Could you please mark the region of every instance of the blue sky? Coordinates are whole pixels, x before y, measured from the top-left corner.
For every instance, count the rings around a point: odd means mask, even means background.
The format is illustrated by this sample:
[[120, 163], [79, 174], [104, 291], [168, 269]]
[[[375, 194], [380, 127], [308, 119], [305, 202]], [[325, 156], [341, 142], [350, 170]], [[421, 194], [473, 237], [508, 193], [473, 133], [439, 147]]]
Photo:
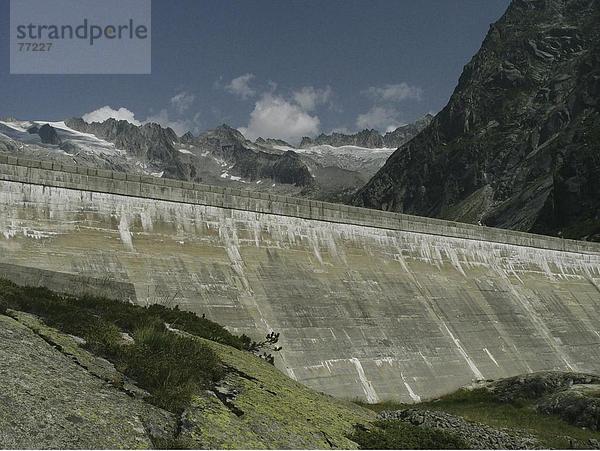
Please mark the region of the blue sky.
[[463, 67], [479, 48], [490, 24], [498, 19], [508, 7], [509, 0], [214, 0], [154, 0], [152, 4], [152, 75], [51, 75], [9, 75], [9, 0], [0, 0], [0, 116], [10, 115], [26, 119], [58, 120], [94, 112], [89, 119], [113, 115], [141, 122], [152, 120], [173, 126], [180, 133], [188, 128], [197, 132], [225, 123], [241, 128], [251, 137], [266, 135], [294, 140], [301, 136], [336, 130], [353, 131], [367, 127], [383, 131], [442, 108], [452, 93]]

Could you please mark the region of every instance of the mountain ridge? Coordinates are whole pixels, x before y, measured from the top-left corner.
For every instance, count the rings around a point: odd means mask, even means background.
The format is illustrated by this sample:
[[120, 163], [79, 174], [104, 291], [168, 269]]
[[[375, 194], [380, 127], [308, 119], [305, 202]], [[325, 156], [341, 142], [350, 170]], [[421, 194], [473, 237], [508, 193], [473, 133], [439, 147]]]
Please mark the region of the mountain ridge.
[[378, 131], [374, 129], [365, 129], [353, 134], [347, 134], [335, 132], [328, 135], [323, 133], [314, 138], [307, 137], [303, 137], [298, 147], [303, 148], [319, 145], [330, 145], [335, 147], [348, 146], [353, 146], [369, 148], [396, 148], [407, 142], [415, 136], [429, 124], [433, 118], [433, 115], [428, 113], [414, 122], [397, 127], [395, 130], [387, 132], [383, 135]]
[[[81, 165], [177, 179], [220, 186], [230, 186], [238, 188], [338, 202], [344, 202], [382, 166], [393, 150], [351, 146], [337, 147], [318, 146], [298, 148], [280, 139], [258, 138], [252, 143], [239, 130], [224, 124], [196, 135], [190, 132], [177, 136], [173, 129], [154, 123], [136, 124], [112, 118], [99, 122], [88, 123], [81, 118], [72, 118], [62, 122], [22, 121], [12, 118], [0, 122], [0, 151], [28, 158], [56, 161], [60, 163]], [[409, 137], [420, 125], [408, 125], [395, 131]]]

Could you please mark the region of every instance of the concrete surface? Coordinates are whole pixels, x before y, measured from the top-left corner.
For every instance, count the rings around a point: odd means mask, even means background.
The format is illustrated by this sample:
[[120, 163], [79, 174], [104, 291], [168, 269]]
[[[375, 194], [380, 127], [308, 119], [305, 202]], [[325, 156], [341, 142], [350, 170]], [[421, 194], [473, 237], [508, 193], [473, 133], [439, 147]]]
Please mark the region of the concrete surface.
[[116, 296], [124, 297], [117, 287], [134, 286], [136, 303], [175, 303], [222, 323], [233, 331], [258, 337], [272, 329], [281, 333], [282, 352], [276, 364], [291, 377], [319, 391], [349, 399], [415, 401], [446, 393], [475, 379], [500, 378], [533, 371], [557, 369], [600, 373], [600, 245], [297, 199], [196, 185], [180, 181], [144, 178], [117, 173], [0, 157], [0, 264], [14, 268], [31, 268], [95, 280], [112, 279]]

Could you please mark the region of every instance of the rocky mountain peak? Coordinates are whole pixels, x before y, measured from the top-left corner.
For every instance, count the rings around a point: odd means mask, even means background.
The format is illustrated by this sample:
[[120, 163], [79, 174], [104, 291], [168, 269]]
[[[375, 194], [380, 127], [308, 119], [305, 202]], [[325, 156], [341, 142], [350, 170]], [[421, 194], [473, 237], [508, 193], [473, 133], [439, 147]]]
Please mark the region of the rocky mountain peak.
[[452, 219], [514, 229], [591, 239], [600, 232], [600, 195], [598, 158], [600, 129], [599, 101], [600, 97], [600, 2], [589, 0], [514, 0], [503, 17], [491, 27], [479, 51], [465, 67], [450, 101], [423, 132], [395, 152], [381, 170], [353, 199], [356, 205]]
[[177, 157], [178, 153], [173, 145], [180, 140], [171, 128], [164, 128], [155, 123], [149, 123], [139, 126], [130, 123], [124, 120], [116, 120], [111, 118], [101, 123], [96, 122], [89, 124], [79, 117], [65, 121], [65, 125], [73, 129], [84, 133], [89, 133], [113, 143], [117, 148], [126, 150], [135, 156], [143, 159], [151, 163], [157, 163], [166, 167], [165, 174], [177, 178], [183, 178], [183, 172]]
[[205, 132], [199, 136], [199, 139], [217, 139], [226, 143], [232, 144], [235, 143], [246, 143], [246, 139], [240, 131], [225, 124], [223, 124], [213, 129]]
[[189, 131], [187, 132], [179, 138], [179, 141], [185, 144], [190, 144], [194, 142], [195, 138], [196, 137], [192, 134], [193, 133]]
[[292, 145], [285, 141], [281, 139], [271, 138], [264, 138], [260, 137], [255, 140], [255, 144], [261, 145], [272, 146], [278, 146], [293, 147]]

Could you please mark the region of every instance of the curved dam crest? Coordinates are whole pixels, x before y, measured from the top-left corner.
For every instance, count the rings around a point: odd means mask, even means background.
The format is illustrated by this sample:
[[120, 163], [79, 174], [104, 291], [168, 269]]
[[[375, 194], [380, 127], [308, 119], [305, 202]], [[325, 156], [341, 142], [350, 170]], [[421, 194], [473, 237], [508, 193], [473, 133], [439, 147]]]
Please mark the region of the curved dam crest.
[[278, 366], [293, 378], [317, 390], [347, 399], [416, 401], [447, 393], [476, 379], [494, 379], [533, 371], [557, 369], [600, 373], [600, 245], [338, 205], [78, 167], [0, 157], [0, 274], [19, 283], [36, 284], [75, 294], [86, 290], [140, 303], [174, 303], [210, 318], [237, 332], [258, 338], [271, 330], [280, 331], [283, 350], [275, 360]]

